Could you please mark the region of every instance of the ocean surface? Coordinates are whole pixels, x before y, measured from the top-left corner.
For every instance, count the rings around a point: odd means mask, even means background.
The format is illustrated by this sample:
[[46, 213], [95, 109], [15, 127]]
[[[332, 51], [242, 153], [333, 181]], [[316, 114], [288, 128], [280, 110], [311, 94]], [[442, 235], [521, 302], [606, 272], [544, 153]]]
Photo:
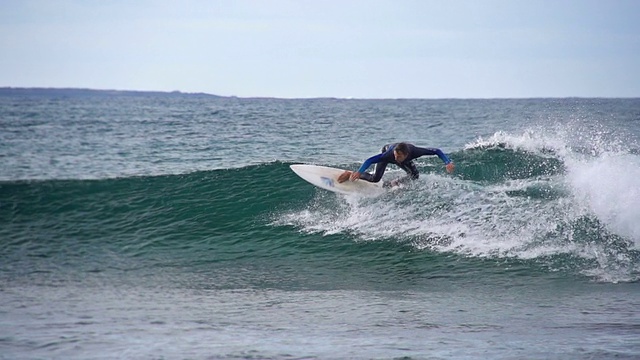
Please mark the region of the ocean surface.
[[[0, 359], [640, 359], [640, 99], [586, 99], [402, 100], [223, 98], [203, 95], [98, 93], [72, 95], [52, 91], [0, 94]], [[354, 169], [388, 143], [399, 141], [443, 149], [457, 166], [450, 175], [436, 156], [416, 160], [421, 176], [409, 186], [373, 197], [342, 196], [313, 187], [289, 170], [291, 164], [306, 163]], [[390, 165], [384, 179], [403, 177], [403, 172]]]

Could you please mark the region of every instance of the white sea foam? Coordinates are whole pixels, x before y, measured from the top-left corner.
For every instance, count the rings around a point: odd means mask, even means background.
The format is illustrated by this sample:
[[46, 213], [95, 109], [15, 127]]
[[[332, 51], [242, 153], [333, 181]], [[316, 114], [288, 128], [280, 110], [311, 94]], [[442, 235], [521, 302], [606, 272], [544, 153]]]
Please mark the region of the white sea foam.
[[[325, 205], [317, 207], [313, 216], [305, 216], [300, 225], [308, 230], [330, 234], [349, 233], [364, 241], [392, 239], [413, 244], [416, 248], [459, 253], [468, 256], [533, 259], [565, 254], [593, 260], [598, 264], [595, 268], [584, 269], [584, 273], [605, 281], [632, 280], [636, 271], [628, 254], [629, 248], [617, 248], [608, 242], [612, 236], [630, 244], [637, 249], [640, 245], [640, 157], [624, 150], [617, 141], [604, 141], [604, 134], [597, 132], [576, 137], [571, 127], [559, 127], [544, 132], [531, 130], [515, 135], [499, 132], [487, 139], [479, 139], [465, 148], [473, 149], [497, 146], [557, 159], [564, 165], [564, 171], [522, 179], [509, 179], [495, 183], [477, 183], [445, 175], [425, 174], [407, 189], [387, 193], [376, 198], [347, 198], [336, 196], [325, 198]], [[603, 226], [597, 238], [580, 238], [575, 229], [585, 219], [593, 219]], [[547, 197], [530, 196], [528, 190], [539, 189], [552, 191], [554, 195]]]

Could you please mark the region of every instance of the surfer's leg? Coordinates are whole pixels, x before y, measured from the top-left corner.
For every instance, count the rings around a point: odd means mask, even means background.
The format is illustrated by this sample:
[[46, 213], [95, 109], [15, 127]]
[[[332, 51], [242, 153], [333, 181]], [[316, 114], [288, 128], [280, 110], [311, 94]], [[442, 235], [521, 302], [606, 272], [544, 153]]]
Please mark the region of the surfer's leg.
[[[378, 182], [382, 177], [386, 168], [387, 163], [379, 163], [375, 165], [375, 170], [374, 175], [366, 172], [360, 174], [360, 179], [362, 179], [371, 182]], [[338, 181], [340, 183], [345, 182], [351, 175], [352, 171], [346, 171], [340, 175], [339, 174]], [[390, 145], [386, 145], [381, 148], [381, 154], [387, 151]]]
[[415, 180], [419, 178], [419, 173], [413, 161], [409, 161], [407, 162], [403, 162], [400, 166], [409, 176], [412, 180]]
[[362, 173], [360, 177], [362, 179], [371, 182], [379, 182], [381, 179], [385, 171], [387, 164], [386, 162], [380, 162], [382, 163], [377, 163], [375, 167], [375, 172], [374, 174], [368, 173]]
[[[369, 173], [363, 174], [362, 173], [360, 178], [366, 180], [370, 182], [379, 182], [381, 179], [385, 171], [386, 167], [388, 163], [384, 162], [380, 162], [382, 163], [377, 163], [375, 166], [374, 174], [373, 175]], [[381, 149], [381, 153], [385, 153], [388, 149], [390, 145], [384, 145]]]

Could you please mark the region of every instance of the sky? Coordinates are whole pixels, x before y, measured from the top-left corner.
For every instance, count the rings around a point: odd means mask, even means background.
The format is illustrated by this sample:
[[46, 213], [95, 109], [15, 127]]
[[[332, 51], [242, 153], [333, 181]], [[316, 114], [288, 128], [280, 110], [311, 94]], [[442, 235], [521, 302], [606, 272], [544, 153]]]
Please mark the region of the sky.
[[202, 92], [225, 96], [299, 98], [322, 97], [353, 98], [515, 98], [538, 97], [640, 97], [640, 1], [634, 0], [364, 0], [360, 1], [338, 0], [108, 0], [0, 0], [0, 87], [40, 87], [124, 90]]

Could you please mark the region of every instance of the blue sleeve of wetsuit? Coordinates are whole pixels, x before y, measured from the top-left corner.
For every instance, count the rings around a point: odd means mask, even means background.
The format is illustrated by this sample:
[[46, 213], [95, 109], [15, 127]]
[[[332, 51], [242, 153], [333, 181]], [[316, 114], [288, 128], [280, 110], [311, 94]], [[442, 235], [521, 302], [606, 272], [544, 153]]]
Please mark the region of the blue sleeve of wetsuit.
[[366, 160], [365, 161], [359, 169], [358, 171], [359, 173], [363, 173], [374, 163], [378, 163], [384, 153], [382, 153], [371, 157]]
[[423, 148], [415, 147], [415, 149], [417, 153], [415, 157], [419, 157], [425, 155], [436, 155], [443, 161], [445, 165], [446, 165], [452, 162], [451, 161], [440, 149], [434, 148]]
[[440, 149], [436, 149], [436, 154], [444, 163], [446, 165], [450, 163], [451, 163], [451, 161]]

